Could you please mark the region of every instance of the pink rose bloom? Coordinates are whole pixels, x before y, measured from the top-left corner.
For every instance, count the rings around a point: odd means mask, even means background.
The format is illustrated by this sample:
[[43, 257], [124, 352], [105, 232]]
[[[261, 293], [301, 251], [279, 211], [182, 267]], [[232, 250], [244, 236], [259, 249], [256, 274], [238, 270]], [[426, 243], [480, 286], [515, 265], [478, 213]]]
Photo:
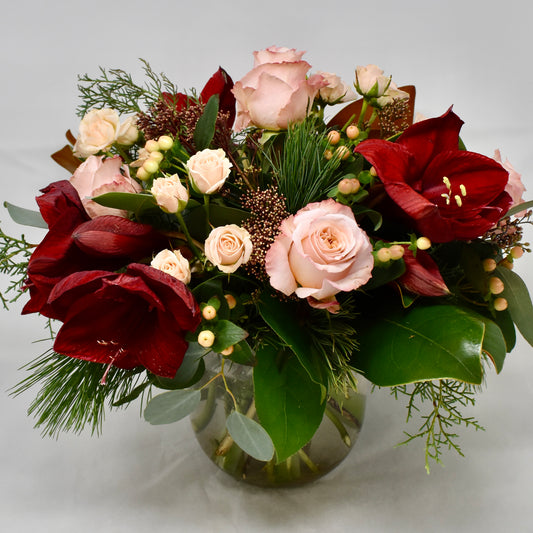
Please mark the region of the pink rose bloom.
[[122, 159], [117, 156], [112, 158], [104, 159], [104, 156], [89, 156], [76, 170], [74, 174], [70, 179], [70, 182], [77, 191], [85, 209], [91, 218], [104, 215], [114, 215], [126, 217], [127, 213], [126, 211], [105, 207], [98, 204], [90, 198], [109, 192], [123, 192], [138, 193], [142, 191], [141, 186], [134, 180], [130, 177], [128, 167], [122, 165]]
[[[513, 201], [513, 206], [518, 205], [524, 202], [522, 197], [526, 189], [521, 180], [521, 176], [514, 168], [507, 158], [503, 163], [501, 156], [500, 150], [496, 149], [494, 155], [494, 159], [504, 167], [509, 173], [509, 179], [507, 184], [505, 190], [511, 197]], [[520, 217], [526, 214], [526, 210], [516, 214], [515, 216]]]
[[307, 116], [316, 95], [321, 88], [326, 86], [327, 82], [319, 74], [307, 78], [307, 73], [312, 66], [300, 59], [304, 52], [298, 52], [284, 48], [271, 47], [265, 50], [254, 53], [255, 59], [255, 67], [239, 81], [235, 83], [232, 91], [235, 96], [237, 104], [237, 116], [234, 128], [237, 132], [249, 126], [275, 131], [286, 129], [290, 123], [300, 122]]
[[373, 266], [372, 246], [366, 233], [357, 225], [352, 210], [346, 206], [330, 199], [324, 201], [310, 204], [283, 221], [278, 235], [266, 255], [266, 271], [270, 277], [270, 284], [276, 289], [287, 295], [295, 294], [301, 298], [307, 298], [310, 304], [316, 307], [325, 307], [319, 303], [337, 304], [333, 296], [341, 291], [352, 291], [363, 285], [370, 279]]

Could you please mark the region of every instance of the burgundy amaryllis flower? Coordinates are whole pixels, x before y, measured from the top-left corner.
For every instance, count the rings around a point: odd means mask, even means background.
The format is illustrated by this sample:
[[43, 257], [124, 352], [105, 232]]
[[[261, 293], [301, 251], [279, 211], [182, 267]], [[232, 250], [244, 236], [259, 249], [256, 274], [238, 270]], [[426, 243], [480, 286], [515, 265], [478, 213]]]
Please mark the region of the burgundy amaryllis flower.
[[[231, 128], [235, 119], [235, 108], [236, 102], [232, 90], [234, 84], [228, 73], [220, 67], [210, 78], [202, 90], [199, 97], [199, 103], [206, 104], [212, 95], [219, 94], [219, 110], [225, 112], [229, 113], [228, 127]], [[178, 111], [185, 109], [187, 105], [197, 105], [190, 97], [180, 92], [174, 95], [167, 93], [161, 94], [167, 103], [174, 102]]]
[[415, 294], [432, 297], [437, 297], [449, 295], [450, 293], [440, 273], [438, 266], [428, 253], [422, 250], [417, 250], [416, 257], [406, 244], [404, 247], [405, 251], [403, 258], [405, 263], [406, 271], [397, 281], [403, 288]]
[[30, 292], [30, 299], [23, 309], [23, 314], [38, 312], [51, 318], [57, 318], [47, 304], [48, 296], [55, 285], [61, 280], [74, 272], [99, 269], [115, 270], [149, 255], [165, 246], [167, 239], [149, 226], [136, 223], [118, 216], [103, 216], [92, 219], [88, 216], [76, 191], [69, 181], [63, 180], [51, 184], [42, 190], [43, 194], [36, 199], [42, 215], [49, 227], [48, 233], [34, 251], [28, 263], [26, 284]]
[[418, 231], [435, 242], [448, 242], [452, 240], [469, 240], [480, 236], [494, 225], [506, 212], [512, 203], [511, 198], [504, 190], [508, 180], [508, 172], [494, 160], [479, 154], [459, 149], [459, 134], [463, 121], [449, 109], [443, 116], [416, 123], [409, 127], [396, 142], [374, 139], [364, 141], [354, 150], [362, 155], [373, 165], [389, 196], [414, 222]]
[[192, 294], [182, 282], [164, 272], [143, 264], [130, 264], [125, 273], [98, 271], [77, 272], [63, 279], [53, 290], [49, 298], [49, 304], [55, 316], [64, 322], [56, 337], [54, 348], [56, 352], [68, 356], [127, 369], [142, 366], [158, 376], [174, 377], [189, 344], [184, 340], [185, 332], [195, 330], [201, 320], [199, 308]]

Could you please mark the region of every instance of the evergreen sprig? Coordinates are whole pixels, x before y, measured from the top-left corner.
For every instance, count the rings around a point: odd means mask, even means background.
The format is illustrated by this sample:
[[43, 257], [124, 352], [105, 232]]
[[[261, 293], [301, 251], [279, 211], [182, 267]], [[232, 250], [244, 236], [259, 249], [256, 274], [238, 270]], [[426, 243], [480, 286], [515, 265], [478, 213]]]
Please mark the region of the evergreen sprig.
[[[23, 293], [21, 289], [26, 278], [26, 273], [28, 262], [32, 252], [34, 245], [27, 242], [23, 234], [19, 239], [11, 237], [4, 233], [0, 227], [0, 273], [8, 275], [10, 280], [8, 287], [5, 291], [0, 291], [0, 300], [4, 308], [8, 310], [8, 304], [17, 300]], [[15, 294], [11, 298], [9, 293]]]
[[82, 102], [76, 110], [77, 116], [82, 117], [91, 109], [109, 107], [115, 110], [120, 114], [129, 114], [136, 113], [149, 108], [160, 99], [162, 93], [167, 92], [173, 95], [178, 92], [177, 86], [171, 82], [165, 74], [156, 74], [147, 61], [141, 59], [147, 80], [143, 85], [135, 83], [131, 75], [121, 69], [109, 69], [99, 68], [99, 75], [95, 77], [85, 74], [78, 77], [78, 88]]
[[[28, 415], [34, 415], [37, 420], [35, 427], [42, 427], [43, 436], [57, 437], [63, 431], [81, 432], [86, 426], [90, 426], [92, 434], [100, 434], [105, 414], [106, 402], [110, 409], [118, 402], [132, 393], [141, 381], [147, 381], [142, 368], [130, 370], [121, 369], [112, 366], [108, 369], [106, 365], [73, 358], [58, 354], [52, 350], [49, 350], [23, 367], [31, 374], [12, 389], [11, 394], [17, 396], [40, 383], [41, 388], [28, 409]], [[150, 388], [143, 390], [141, 397], [141, 409], [145, 395], [150, 396]], [[102, 379], [106, 373], [104, 385]]]
[[417, 438], [425, 439], [425, 467], [428, 475], [430, 471], [430, 460], [443, 464], [440, 458], [444, 449], [455, 450], [459, 455], [465, 456], [457, 442], [459, 435], [455, 433], [453, 428], [463, 425], [466, 427], [471, 426], [477, 430], [485, 430], [474, 418], [463, 416], [460, 410], [465, 407], [474, 405], [476, 389], [474, 385], [454, 380], [442, 379], [443, 380], [416, 382], [412, 386], [405, 385], [392, 387], [391, 392], [397, 399], [399, 394], [407, 395], [409, 399], [407, 406], [407, 422], [413, 417], [415, 411], [420, 412], [420, 408], [415, 404], [427, 402], [431, 402], [431, 410], [426, 414], [421, 416], [422, 423], [415, 434], [404, 432], [409, 437], [398, 445], [406, 444]]
[[339, 178], [337, 171], [340, 165], [340, 159], [336, 156], [328, 160], [324, 155], [328, 145], [326, 131], [318, 131], [316, 120], [312, 117], [293, 125], [288, 129], [284, 141], [284, 147], [282, 152], [276, 152], [276, 144], [273, 142], [273, 148], [267, 158], [272, 167], [279, 191], [285, 198], [289, 212], [294, 213], [309, 203], [318, 201], [324, 198], [337, 182]]

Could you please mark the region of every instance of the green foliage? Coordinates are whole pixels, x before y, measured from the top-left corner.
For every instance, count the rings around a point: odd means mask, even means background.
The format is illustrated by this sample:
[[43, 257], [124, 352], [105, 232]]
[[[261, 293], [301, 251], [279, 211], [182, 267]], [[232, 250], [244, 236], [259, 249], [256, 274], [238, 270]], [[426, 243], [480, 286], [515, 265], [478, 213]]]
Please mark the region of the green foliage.
[[[32, 252], [34, 245], [28, 243], [23, 235], [18, 239], [6, 235], [0, 228], [0, 273], [9, 275], [10, 281], [8, 288], [3, 292], [0, 291], [0, 300], [4, 308], [8, 310], [8, 304], [17, 300], [23, 293], [21, 289], [26, 278], [26, 273], [28, 262]], [[12, 293], [13, 297], [9, 294]]]
[[285, 198], [288, 211], [294, 213], [309, 203], [321, 200], [336, 185], [340, 178], [340, 160], [336, 156], [328, 160], [323, 156], [328, 144], [326, 132], [317, 131], [317, 122], [310, 118], [301, 123], [292, 125], [286, 134], [282, 153], [276, 152], [276, 144], [274, 143], [268, 157], [280, 192]]
[[139, 85], [133, 81], [132, 76], [121, 69], [105, 69], [100, 67], [98, 76], [92, 77], [87, 74], [78, 77], [78, 88], [82, 102], [77, 109], [77, 115], [81, 118], [90, 110], [94, 108], [98, 109], [108, 107], [114, 109], [120, 114], [131, 114], [143, 111], [142, 106], [149, 108], [158, 100], [163, 92], [167, 92], [173, 95], [178, 92], [178, 88], [163, 74], [156, 74], [145, 60], [141, 60], [147, 80], [144, 85]]
[[121, 192], [109, 192], [92, 198], [92, 200], [101, 205], [112, 208], [120, 209], [132, 212], [139, 218], [146, 211], [157, 207], [157, 202], [155, 198], [152, 194], [145, 194]]
[[28, 226], [41, 228], [48, 229], [48, 225], [41, 216], [40, 212], [16, 206], [6, 201], [4, 205], [8, 211], [12, 219], [19, 224]]
[[215, 133], [215, 127], [219, 106], [219, 95], [214, 95], [209, 98], [202, 114], [197, 122], [193, 136], [194, 144], [199, 151], [209, 147]]
[[189, 389], [183, 390], [174, 390], [160, 394], [151, 399], [144, 412], [144, 417], [146, 421], [153, 425], [159, 425], [172, 423], [184, 418], [193, 412], [200, 403], [201, 395], [200, 391]]
[[471, 426], [477, 430], [484, 430], [474, 418], [462, 416], [461, 408], [475, 405], [475, 398], [476, 388], [468, 383], [450, 380], [417, 382], [411, 386], [404, 385], [391, 388], [391, 392], [397, 398], [400, 393], [409, 397], [407, 408], [407, 422], [411, 419], [415, 413], [420, 411], [422, 404], [429, 403], [430, 407], [426, 414], [421, 415], [422, 423], [416, 433], [405, 432], [408, 438], [399, 445], [406, 444], [416, 439], [422, 439], [425, 443], [425, 467], [428, 475], [430, 471], [430, 461], [433, 460], [437, 463], [442, 463], [440, 458], [444, 450], [454, 450], [463, 457], [461, 449], [457, 442], [459, 435], [454, 432], [457, 426]]
[[261, 425], [250, 418], [234, 410], [228, 417], [226, 421], [226, 426], [230, 435], [238, 446], [246, 453], [259, 461], [268, 461], [273, 457], [274, 451], [274, 447], [271, 438]]
[[[33, 415], [37, 418], [36, 427], [42, 427], [42, 435], [57, 436], [63, 431], [81, 432], [86, 426], [90, 426], [92, 433], [100, 433], [105, 413], [104, 409], [107, 401], [110, 408], [120, 400], [130, 395], [144, 378], [143, 369], [125, 370], [65, 356], [49, 350], [24, 367], [31, 374], [11, 390], [11, 394], [17, 396], [37, 385], [42, 386], [28, 409], [28, 414]], [[101, 384], [105, 375], [105, 385]]]
[[322, 419], [326, 403], [321, 386], [313, 381], [291, 350], [270, 345], [264, 345], [258, 350], [257, 364], [254, 368], [254, 389], [257, 414], [260, 422], [272, 439], [276, 452], [278, 464], [298, 451], [312, 438]]

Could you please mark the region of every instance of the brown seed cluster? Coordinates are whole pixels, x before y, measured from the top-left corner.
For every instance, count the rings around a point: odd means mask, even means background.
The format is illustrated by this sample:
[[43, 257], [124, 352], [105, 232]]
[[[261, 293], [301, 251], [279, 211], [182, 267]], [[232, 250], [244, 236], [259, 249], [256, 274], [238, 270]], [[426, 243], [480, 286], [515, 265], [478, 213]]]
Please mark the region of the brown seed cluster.
[[483, 237], [486, 240], [495, 244], [504, 250], [511, 248], [520, 242], [522, 238], [522, 229], [520, 225], [521, 220], [512, 220], [508, 217], [498, 222], [497, 226], [487, 231]]
[[148, 111], [139, 113], [137, 123], [138, 127], [143, 133], [146, 140], [156, 139], [163, 135], [170, 135], [174, 138], [180, 129], [180, 121], [178, 117], [178, 111], [172, 103], [162, 100], [158, 100]]
[[285, 199], [273, 186], [267, 189], [252, 191], [245, 194], [242, 199], [242, 205], [252, 213], [249, 217], [243, 224], [243, 227], [250, 233], [253, 246], [252, 254], [245, 267], [248, 272], [259, 280], [263, 281], [267, 281], [268, 277], [265, 270], [265, 255], [278, 234], [280, 226], [282, 221], [289, 216], [285, 203]]
[[379, 113], [379, 118], [381, 130], [381, 137], [386, 138], [406, 130], [409, 125], [407, 121], [409, 110], [408, 100], [402, 99], [394, 99], [391, 103], [383, 107], [383, 108]]

